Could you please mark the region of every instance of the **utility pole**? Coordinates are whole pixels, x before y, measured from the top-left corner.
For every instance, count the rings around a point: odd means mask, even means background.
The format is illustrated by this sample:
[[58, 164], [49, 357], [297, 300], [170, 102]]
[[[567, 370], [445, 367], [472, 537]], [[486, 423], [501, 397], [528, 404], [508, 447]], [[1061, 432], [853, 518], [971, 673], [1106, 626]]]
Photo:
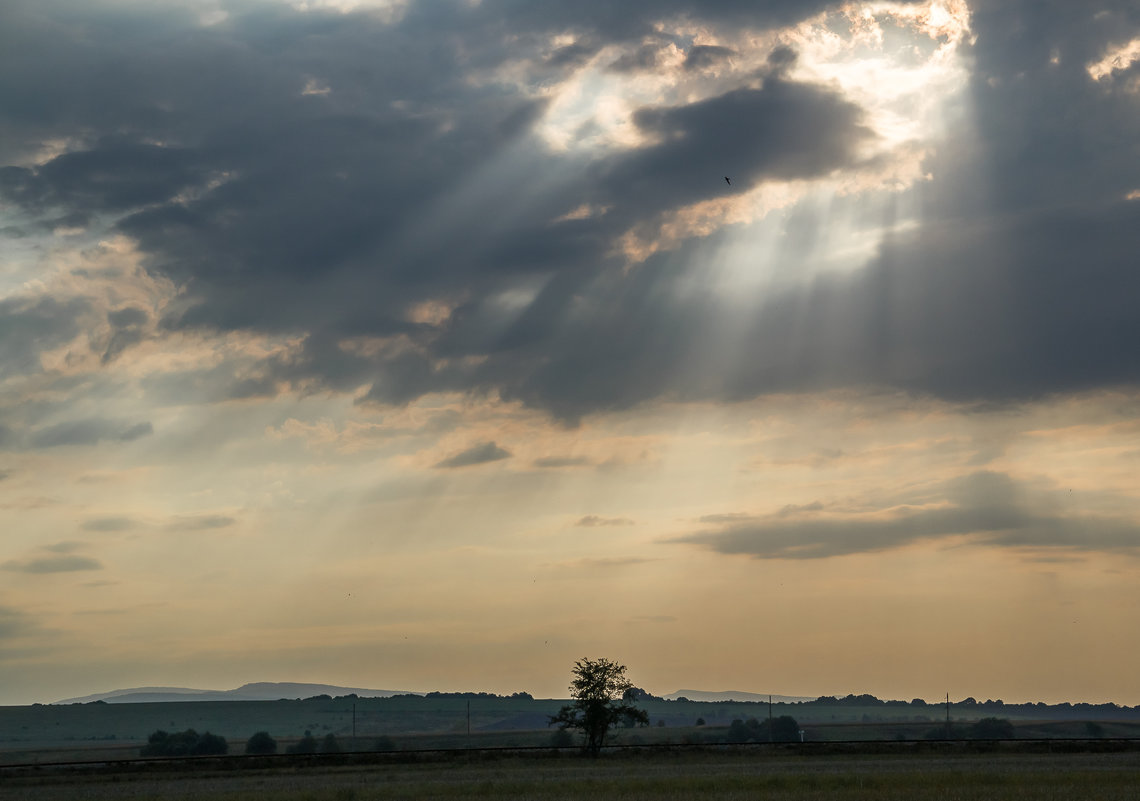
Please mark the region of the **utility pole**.
[[951, 729], [950, 708], [950, 704], [948, 692], [947, 691], [946, 698], [946, 736], [947, 740], [951, 740]]
[[773, 725], [772, 697], [773, 695], [769, 694], [769, 741], [774, 742]]
[[353, 750], [355, 750], [356, 730], [356, 705], [357, 704], [353, 703], [352, 708], [352, 728], [353, 746]]
[[466, 703], [467, 729], [468, 747], [470, 747], [471, 721], [470, 712], [470, 700], [468, 699]]

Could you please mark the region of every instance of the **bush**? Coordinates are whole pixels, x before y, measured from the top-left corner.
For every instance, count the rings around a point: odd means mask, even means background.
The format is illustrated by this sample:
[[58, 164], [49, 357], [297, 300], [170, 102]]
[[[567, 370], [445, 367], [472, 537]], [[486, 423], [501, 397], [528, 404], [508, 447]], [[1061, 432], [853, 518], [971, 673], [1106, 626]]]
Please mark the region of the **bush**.
[[320, 746], [320, 752], [328, 754], [335, 753], [340, 753], [341, 749], [335, 737], [331, 732], [322, 739]]
[[984, 740], [992, 740], [1011, 739], [1015, 737], [1014, 727], [1008, 719], [991, 717], [980, 719], [970, 727], [969, 735], [971, 739]]
[[256, 754], [261, 755], [277, 753], [277, 741], [264, 731], [260, 731], [251, 736], [247, 742], [245, 748], [245, 754]]
[[199, 735], [193, 728], [185, 731], [171, 734], [161, 730], [153, 732], [148, 738], [148, 744], [141, 749], [141, 756], [156, 756], [171, 757], [213, 755], [224, 755], [228, 753], [228, 744], [223, 737], [206, 732]]
[[286, 753], [291, 754], [313, 754], [317, 752], [318, 748], [318, 743], [315, 738], [308, 734], [297, 742], [287, 747]]
[[574, 738], [568, 730], [564, 729], [559, 729], [552, 733], [550, 740], [551, 746], [559, 748], [564, 747], [571, 747], [574, 743]]
[[799, 726], [797, 721], [790, 716], [784, 715], [773, 719], [770, 725], [768, 719], [761, 722], [754, 718], [743, 721], [738, 719], [731, 722], [726, 740], [731, 743], [762, 742], [799, 742]]
[[374, 743], [372, 751], [393, 751], [397, 750], [394, 741], [388, 736], [384, 735], [379, 737]]

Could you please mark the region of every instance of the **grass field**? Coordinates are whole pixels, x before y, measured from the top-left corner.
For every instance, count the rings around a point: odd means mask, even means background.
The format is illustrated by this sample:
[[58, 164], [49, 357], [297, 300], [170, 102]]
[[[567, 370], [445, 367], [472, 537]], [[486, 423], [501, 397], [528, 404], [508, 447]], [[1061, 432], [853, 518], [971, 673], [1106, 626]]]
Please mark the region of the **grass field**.
[[468, 759], [458, 757], [430, 763], [376, 765], [364, 767], [289, 767], [251, 770], [185, 769], [132, 771], [28, 773], [0, 778], [0, 796], [40, 801], [71, 799], [217, 799], [221, 801], [365, 801], [371, 799], [524, 799], [570, 801], [713, 798], [722, 799], [933, 799], [978, 800], [1095, 798], [1110, 801], [1135, 798], [1140, 782], [1140, 753], [943, 755], [930, 753], [901, 756], [799, 756], [775, 753], [615, 753], [595, 760], [570, 755]]

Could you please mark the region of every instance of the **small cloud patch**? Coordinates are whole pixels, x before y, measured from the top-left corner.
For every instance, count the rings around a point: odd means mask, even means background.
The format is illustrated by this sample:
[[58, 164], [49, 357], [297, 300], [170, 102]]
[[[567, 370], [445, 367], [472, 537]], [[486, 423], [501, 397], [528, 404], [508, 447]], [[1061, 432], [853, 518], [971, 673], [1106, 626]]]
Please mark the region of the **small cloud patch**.
[[135, 527], [136, 523], [132, 519], [125, 517], [105, 517], [90, 519], [81, 524], [81, 530], [95, 532], [114, 532], [130, 530]]
[[544, 457], [535, 460], [532, 465], [537, 468], [550, 469], [572, 467], [588, 466], [592, 464], [590, 460], [584, 457]]
[[635, 525], [635, 521], [631, 519], [622, 517], [608, 518], [595, 515], [587, 515], [576, 521], [574, 525], [577, 527], [595, 527], [624, 526]]
[[10, 560], [0, 565], [0, 569], [13, 572], [19, 572], [29, 574], [41, 574], [98, 570], [103, 569], [103, 565], [98, 561], [92, 558], [78, 555], [59, 555], [55, 556], [34, 557], [26, 560]]
[[167, 530], [178, 531], [191, 531], [214, 530], [228, 527], [236, 523], [235, 518], [222, 515], [194, 515], [178, 517], [172, 520], [167, 526]]
[[451, 469], [472, 466], [506, 459], [512, 456], [510, 452], [500, 447], [494, 442], [483, 442], [439, 462], [434, 467], [441, 469]]

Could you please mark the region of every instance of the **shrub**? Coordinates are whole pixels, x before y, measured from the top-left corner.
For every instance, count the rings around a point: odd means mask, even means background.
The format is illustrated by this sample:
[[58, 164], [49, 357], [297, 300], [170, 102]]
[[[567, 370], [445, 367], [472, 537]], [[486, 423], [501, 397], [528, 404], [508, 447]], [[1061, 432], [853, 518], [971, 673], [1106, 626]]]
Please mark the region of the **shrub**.
[[141, 756], [162, 756], [169, 757], [211, 755], [225, 755], [228, 751], [228, 744], [224, 738], [207, 732], [199, 734], [193, 728], [172, 734], [161, 730], [153, 732], [148, 738], [148, 744], [141, 749]]
[[251, 736], [245, 745], [245, 754], [259, 754], [261, 755], [277, 753], [277, 741], [264, 731], [260, 731]]
[[1013, 739], [1015, 736], [1014, 727], [1008, 719], [990, 717], [978, 720], [970, 728], [969, 735], [971, 739], [986, 740]]
[[550, 740], [553, 747], [571, 747], [574, 743], [574, 738], [568, 730], [564, 729], [559, 729], [552, 733]]
[[310, 735], [307, 735], [299, 741], [287, 747], [286, 753], [291, 754], [313, 754], [317, 752], [318, 748], [318, 743], [316, 739]]

